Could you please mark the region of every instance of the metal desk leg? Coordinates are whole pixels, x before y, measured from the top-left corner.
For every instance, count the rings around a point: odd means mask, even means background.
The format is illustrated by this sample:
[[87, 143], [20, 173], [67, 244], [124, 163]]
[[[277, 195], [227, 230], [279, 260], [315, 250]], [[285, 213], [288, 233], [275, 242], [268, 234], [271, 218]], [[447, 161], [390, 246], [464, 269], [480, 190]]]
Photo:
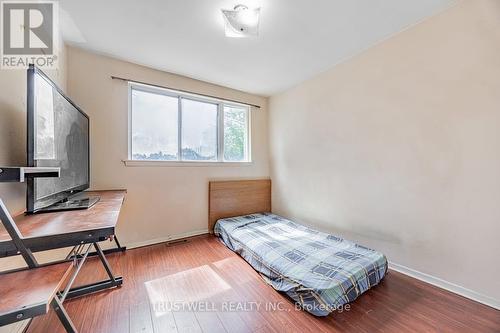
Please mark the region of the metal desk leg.
[[[102, 251], [105, 255], [117, 252], [124, 252], [126, 251], [126, 247], [121, 245], [118, 240], [118, 239], [115, 234], [115, 236], [113, 236], [114, 242], [115, 240], [116, 247], [108, 249]], [[69, 259], [73, 259], [74, 255], [75, 248], [79, 247], [78, 246], [78, 245], [71, 250], [66, 259], [71, 260]], [[89, 257], [98, 256], [98, 251], [89, 253]]]
[[109, 277], [109, 279], [78, 287], [70, 289], [66, 294], [66, 298], [64, 299], [69, 299], [81, 296], [100, 291], [106, 289], [121, 286], [123, 283], [123, 277], [119, 276], [115, 277], [109, 264], [103, 252], [98, 243], [93, 243], [100, 260], [104, 267]]
[[39, 266], [39, 265], [30, 249], [26, 247], [22, 239], [22, 236], [13, 219], [2, 200], [0, 198], [0, 221], [4, 226], [9, 235], [14, 243], [17, 249], [27, 264], [29, 268], [34, 268]]
[[98, 244], [99, 243], [95, 243], [93, 244], [102, 263], [111, 281], [113, 281], [113, 283], [116, 283], [115, 278], [107, 260], [102, 250]]
[[73, 323], [69, 317], [65, 309], [57, 296], [55, 296], [52, 301], [51, 305], [65, 329], [67, 333], [76, 333], [78, 332]]

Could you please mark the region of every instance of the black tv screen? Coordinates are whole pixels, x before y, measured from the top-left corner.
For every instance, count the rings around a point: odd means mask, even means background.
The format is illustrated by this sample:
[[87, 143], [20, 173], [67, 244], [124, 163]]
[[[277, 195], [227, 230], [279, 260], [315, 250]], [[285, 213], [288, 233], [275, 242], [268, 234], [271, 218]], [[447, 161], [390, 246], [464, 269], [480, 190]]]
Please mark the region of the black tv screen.
[[41, 71], [33, 66], [28, 69], [27, 111], [28, 117], [27, 142], [28, 166], [35, 167], [60, 167], [60, 178], [40, 178], [28, 179], [27, 198], [27, 212], [32, 213], [66, 199], [76, 193], [89, 188], [90, 176], [89, 143], [89, 117], [65, 95], [60, 88]]

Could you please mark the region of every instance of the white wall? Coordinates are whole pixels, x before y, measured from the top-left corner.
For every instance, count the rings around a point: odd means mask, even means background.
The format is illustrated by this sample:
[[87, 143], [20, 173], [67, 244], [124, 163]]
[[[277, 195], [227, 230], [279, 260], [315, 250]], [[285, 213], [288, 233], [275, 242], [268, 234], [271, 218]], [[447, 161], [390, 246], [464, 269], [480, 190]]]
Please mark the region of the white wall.
[[[267, 99], [192, 79], [151, 69], [126, 62], [68, 47], [68, 88], [70, 97], [90, 116], [91, 124], [92, 188], [99, 189], [126, 188], [128, 192], [118, 228], [118, 235], [121, 241], [128, 245], [138, 245], [167, 239], [174, 236], [179, 236], [206, 231], [208, 218], [208, 180], [213, 179], [232, 179], [269, 177], [267, 139]], [[127, 83], [110, 79], [111, 75], [125, 77], [160, 85], [262, 105], [262, 109], [252, 109], [252, 142], [253, 164], [249, 166], [143, 167], [124, 166], [122, 160], [127, 159], [128, 121], [128, 106]]]
[[385, 253], [391, 261], [451, 282], [500, 301], [500, 2], [492, 0], [465, 0], [444, 12], [395, 36], [322, 74], [270, 99], [270, 119], [271, 171], [273, 183], [273, 208], [276, 212], [357, 241]]

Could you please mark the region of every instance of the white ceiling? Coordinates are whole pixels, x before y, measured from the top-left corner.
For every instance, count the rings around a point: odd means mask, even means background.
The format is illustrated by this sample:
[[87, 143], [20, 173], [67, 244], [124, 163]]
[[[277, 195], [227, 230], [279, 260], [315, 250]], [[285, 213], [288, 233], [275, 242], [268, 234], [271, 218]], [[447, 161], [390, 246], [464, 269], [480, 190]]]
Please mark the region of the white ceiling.
[[[136, 63], [241, 90], [267, 96], [275, 94], [293, 86], [327, 69], [353, 55], [450, 5], [455, 0], [241, 0], [61, 0], [62, 13], [61, 26], [64, 38], [69, 44]], [[225, 38], [221, 8], [230, 9], [240, 3], [253, 7], [262, 7], [261, 13], [260, 36], [253, 38]]]

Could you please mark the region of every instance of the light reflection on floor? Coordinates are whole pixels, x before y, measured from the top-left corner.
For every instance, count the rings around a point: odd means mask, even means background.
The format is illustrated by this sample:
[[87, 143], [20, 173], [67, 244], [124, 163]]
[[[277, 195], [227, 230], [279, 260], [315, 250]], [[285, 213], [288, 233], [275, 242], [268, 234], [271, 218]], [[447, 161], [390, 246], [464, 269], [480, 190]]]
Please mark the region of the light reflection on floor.
[[[150, 303], [156, 317], [159, 317], [168, 313], [173, 304], [184, 304], [200, 302], [204, 302], [214, 298], [214, 296], [231, 290], [231, 286], [208, 265], [204, 265], [149, 281], [145, 282], [146, 287]], [[168, 303], [171, 306], [164, 306]]]

